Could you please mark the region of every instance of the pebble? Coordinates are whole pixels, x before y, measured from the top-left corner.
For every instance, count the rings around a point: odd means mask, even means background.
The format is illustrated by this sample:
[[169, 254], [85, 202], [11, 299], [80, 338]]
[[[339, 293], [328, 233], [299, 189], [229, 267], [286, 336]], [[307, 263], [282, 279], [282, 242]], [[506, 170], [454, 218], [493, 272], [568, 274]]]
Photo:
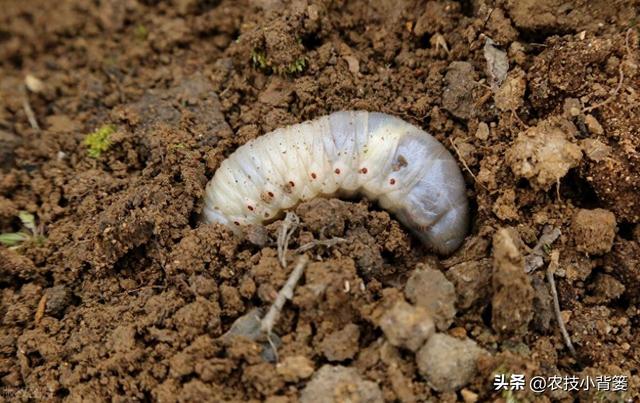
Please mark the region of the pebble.
[[414, 352], [418, 350], [430, 336], [434, 333], [435, 329], [434, 322], [426, 309], [421, 306], [414, 306], [403, 300], [399, 300], [387, 311], [381, 317], [379, 324], [389, 342], [396, 347], [406, 348]]
[[444, 275], [441, 271], [430, 268], [424, 265], [418, 265], [408, 280], [405, 287], [405, 296], [415, 305], [424, 307], [434, 320], [438, 330], [447, 330], [451, 324], [456, 313], [455, 304], [456, 300], [455, 287]]
[[468, 309], [488, 299], [490, 295], [492, 267], [490, 259], [475, 260], [460, 263], [450, 268], [446, 273], [447, 277], [455, 286], [457, 297], [457, 307], [460, 309]]
[[52, 316], [60, 318], [69, 304], [70, 305], [72, 301], [72, 295], [70, 291], [66, 286], [62, 285], [58, 285], [50, 288], [46, 292], [46, 312]]
[[470, 339], [461, 340], [442, 333], [437, 333], [429, 338], [428, 342], [417, 352], [416, 361], [420, 372], [425, 378], [433, 389], [440, 392], [454, 391], [469, 383], [477, 372], [476, 361], [485, 351]]
[[604, 130], [600, 123], [599, 123], [593, 115], [589, 114], [585, 116], [585, 123], [587, 127], [587, 128], [591, 134], [599, 135], [604, 134]]

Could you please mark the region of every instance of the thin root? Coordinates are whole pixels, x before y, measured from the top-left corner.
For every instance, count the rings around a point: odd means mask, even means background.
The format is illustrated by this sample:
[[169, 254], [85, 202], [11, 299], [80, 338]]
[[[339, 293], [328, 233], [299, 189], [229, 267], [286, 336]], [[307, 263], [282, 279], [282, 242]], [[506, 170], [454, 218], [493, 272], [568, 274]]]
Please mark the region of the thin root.
[[[608, 98], [601, 102], [596, 104], [589, 107], [585, 107], [583, 110], [584, 113], [592, 112], [591, 111], [606, 105], [613, 101], [617, 96], [623, 84], [624, 80], [623, 61], [620, 61], [618, 68], [619, 72], [619, 80], [617, 85], [612, 94]], [[629, 48], [628, 44], [629, 40], [629, 36], [632, 30], [628, 29], [625, 38], [625, 44], [628, 52]]]
[[452, 146], [456, 154], [466, 170], [467, 170], [474, 180], [477, 183], [483, 188], [487, 191], [489, 191], [489, 189], [485, 187], [482, 183], [478, 181], [477, 177], [475, 175], [470, 169], [468, 165], [464, 159], [463, 159], [461, 154], [457, 146], [454, 141], [450, 138], [448, 139]]
[[317, 246], [322, 246], [331, 247], [337, 245], [335, 244], [346, 242], [346, 239], [337, 237], [326, 240], [314, 240], [303, 245], [296, 249], [295, 252], [296, 254], [300, 254], [305, 252]]
[[555, 250], [551, 253], [550, 262], [546, 272], [548, 281], [550, 286], [554, 304], [554, 309], [557, 321], [562, 335], [564, 339], [565, 343], [571, 354], [575, 357], [577, 354], [566, 328], [563, 320], [561, 314], [558, 295], [554, 278], [554, 273], [559, 265], [559, 252]]
[[525, 256], [525, 273], [531, 273], [544, 265], [544, 258], [547, 254], [551, 244], [552, 244], [558, 239], [561, 234], [560, 228], [555, 227], [545, 226], [541, 235], [537, 243], [528, 255]]
[[33, 110], [29, 102], [28, 95], [26, 90], [24, 90], [23, 93], [23, 108], [24, 110], [30, 125], [34, 130], [39, 131], [41, 130], [39, 125], [37, 121]]

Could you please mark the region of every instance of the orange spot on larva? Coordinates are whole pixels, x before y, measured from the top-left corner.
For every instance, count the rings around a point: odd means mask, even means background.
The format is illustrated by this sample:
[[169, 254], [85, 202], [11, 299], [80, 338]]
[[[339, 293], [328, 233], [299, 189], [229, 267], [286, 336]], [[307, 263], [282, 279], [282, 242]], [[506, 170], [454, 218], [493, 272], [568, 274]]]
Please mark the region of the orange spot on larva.
[[334, 172], [339, 175], [341, 172], [339, 168], [336, 168]]
[[271, 192], [262, 192], [260, 196], [261, 200], [266, 203], [270, 203], [273, 199], [273, 193]]
[[396, 182], [395, 179], [391, 178], [389, 182], [391, 186], [392, 185], [395, 185]]

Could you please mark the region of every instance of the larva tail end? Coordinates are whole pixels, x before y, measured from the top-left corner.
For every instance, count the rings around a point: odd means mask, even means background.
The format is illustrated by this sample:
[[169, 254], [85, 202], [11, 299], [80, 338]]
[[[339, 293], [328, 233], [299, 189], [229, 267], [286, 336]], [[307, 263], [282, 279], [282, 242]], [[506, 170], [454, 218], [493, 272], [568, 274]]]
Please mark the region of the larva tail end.
[[226, 226], [230, 226], [229, 219], [223, 214], [219, 211], [206, 205], [205, 204], [201, 217], [201, 221], [205, 223], [219, 223]]

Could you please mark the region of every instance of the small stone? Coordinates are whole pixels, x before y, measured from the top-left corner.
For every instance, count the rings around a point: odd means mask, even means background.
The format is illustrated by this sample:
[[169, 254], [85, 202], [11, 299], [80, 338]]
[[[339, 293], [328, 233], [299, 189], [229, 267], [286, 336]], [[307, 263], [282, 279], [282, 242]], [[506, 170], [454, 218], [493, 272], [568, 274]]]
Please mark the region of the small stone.
[[378, 385], [374, 382], [366, 380], [358, 373], [356, 369], [339, 366], [325, 365], [317, 371], [311, 380], [302, 391], [300, 397], [300, 403], [329, 403], [348, 402], [371, 403], [380, 403], [384, 402], [382, 393]]
[[471, 63], [455, 61], [451, 63], [445, 76], [445, 88], [442, 97], [442, 106], [453, 115], [461, 119], [470, 119], [478, 115], [478, 109], [475, 103], [475, 93], [479, 90], [480, 86], [477, 81], [477, 73]]
[[609, 146], [596, 139], [587, 138], [580, 141], [580, 146], [585, 154], [589, 159], [597, 162], [602, 161], [610, 155], [612, 151], [612, 147]]
[[286, 382], [297, 382], [301, 379], [305, 379], [311, 376], [314, 372], [313, 363], [307, 358], [303, 356], [290, 356], [284, 358], [276, 367], [276, 371]]
[[45, 85], [43, 81], [31, 74], [27, 74], [25, 77], [25, 84], [28, 90], [34, 93], [40, 93], [44, 91], [45, 89]]
[[610, 211], [602, 209], [596, 209], [590, 210], [584, 209], [580, 209], [573, 217], [571, 226], [577, 250], [592, 255], [600, 255], [609, 252], [612, 247], [615, 235], [616, 225], [615, 215]]
[[379, 324], [389, 342], [394, 346], [406, 348], [414, 352], [420, 348], [424, 343], [435, 331], [433, 320], [425, 308], [420, 306], [414, 306], [402, 300], [398, 300], [392, 308], [385, 312], [381, 318]]
[[428, 339], [427, 343], [417, 352], [416, 359], [419, 370], [433, 389], [441, 392], [454, 391], [469, 383], [477, 372], [476, 361], [484, 352], [472, 339], [461, 340], [439, 332]]
[[482, 259], [478, 261], [471, 261], [463, 262], [451, 267], [446, 274], [447, 278], [454, 284], [457, 296], [457, 307], [460, 309], [469, 309], [477, 303], [488, 300], [490, 293], [490, 289], [492, 268], [490, 259]]
[[518, 68], [517, 68], [509, 72], [506, 79], [494, 94], [494, 100], [497, 108], [502, 111], [515, 111], [524, 105], [524, 97], [526, 86], [525, 72]]
[[45, 312], [50, 315], [56, 317], [60, 318], [63, 314], [68, 305], [70, 305], [72, 301], [72, 295], [70, 291], [66, 286], [62, 285], [58, 285], [48, 289], [45, 293], [46, 295], [46, 305]]
[[358, 343], [360, 331], [357, 325], [350, 323], [341, 329], [330, 334], [324, 338], [321, 344], [321, 349], [326, 358], [330, 361], [341, 361], [355, 357], [358, 351]]
[[591, 134], [600, 135], [604, 133], [604, 129], [603, 128], [593, 115], [589, 114], [585, 116], [585, 123], [587, 127], [587, 128]]
[[460, 393], [465, 403], [473, 403], [477, 402], [478, 398], [478, 394], [470, 390], [465, 388], [460, 391]]
[[351, 55], [347, 55], [343, 57], [347, 63], [349, 70], [352, 74], [357, 75], [360, 71], [360, 64], [357, 58]]
[[480, 122], [476, 131], [475, 136], [477, 138], [481, 140], [486, 141], [489, 137], [490, 133], [489, 126], [484, 122]]
[[434, 320], [438, 330], [447, 330], [451, 324], [456, 313], [455, 305], [456, 299], [455, 288], [451, 282], [450, 283], [441, 271], [429, 268], [424, 265], [418, 265], [408, 280], [405, 287], [405, 295], [413, 304], [424, 307]]
[[568, 119], [574, 118], [580, 116], [582, 113], [582, 106], [579, 99], [574, 98], [568, 98], [564, 100], [563, 107], [563, 116]]

